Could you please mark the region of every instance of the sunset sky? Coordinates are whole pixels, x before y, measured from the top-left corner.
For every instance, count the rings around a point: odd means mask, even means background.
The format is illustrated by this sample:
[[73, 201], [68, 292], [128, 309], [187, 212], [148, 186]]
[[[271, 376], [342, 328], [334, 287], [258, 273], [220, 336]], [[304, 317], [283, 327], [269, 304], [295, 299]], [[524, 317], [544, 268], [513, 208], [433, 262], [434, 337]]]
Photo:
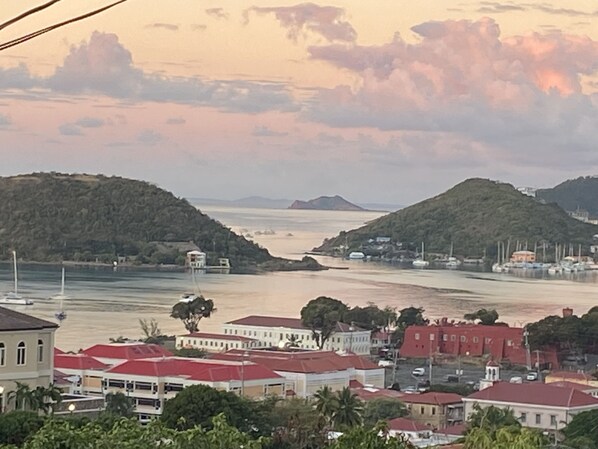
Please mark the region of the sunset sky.
[[[179, 196], [230, 199], [256, 195], [273, 198], [306, 199], [338, 193], [351, 201], [409, 204], [438, 193], [469, 177], [500, 179], [518, 186], [550, 186], [572, 177], [598, 174], [598, 5], [595, 0], [539, 1], [355, 0], [302, 3], [283, 0], [131, 0], [92, 18], [49, 33], [0, 54], [0, 175], [47, 171], [101, 173], [151, 181]], [[110, 2], [97, 0], [63, 0], [46, 11], [0, 31], [0, 43]], [[2, 2], [0, 23], [46, 1]]]

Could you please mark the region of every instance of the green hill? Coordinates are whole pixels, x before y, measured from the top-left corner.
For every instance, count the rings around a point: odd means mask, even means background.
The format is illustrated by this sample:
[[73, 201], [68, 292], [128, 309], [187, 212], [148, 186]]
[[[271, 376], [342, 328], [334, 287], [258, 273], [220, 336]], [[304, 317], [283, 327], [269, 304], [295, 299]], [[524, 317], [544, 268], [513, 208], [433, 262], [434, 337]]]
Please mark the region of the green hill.
[[568, 211], [574, 211], [581, 209], [588, 211], [590, 216], [594, 217], [598, 217], [598, 177], [594, 177], [588, 176], [566, 181], [550, 189], [540, 189], [536, 191], [536, 197], [548, 203], [556, 203], [562, 208]]
[[588, 248], [593, 235], [598, 233], [598, 226], [583, 223], [570, 217], [555, 204], [543, 205], [532, 198], [522, 194], [510, 185], [483, 179], [471, 179], [461, 183], [444, 193], [378, 219], [360, 228], [327, 240], [315, 251], [333, 255], [341, 246], [349, 244], [349, 251], [359, 249], [361, 245], [369, 239], [379, 237], [390, 237], [395, 242], [409, 242], [415, 245], [425, 241], [427, 251], [447, 253], [453, 241], [455, 254], [466, 256], [471, 255], [482, 255], [485, 250], [490, 255], [496, 254], [496, 242], [511, 240], [513, 250], [516, 241], [527, 242], [533, 248], [535, 241], [581, 244]]
[[267, 263], [271, 269], [278, 259], [272, 257], [267, 250], [237, 235], [221, 224], [202, 213], [186, 201], [149, 183], [117, 177], [37, 173], [35, 174], [0, 178], [0, 257], [6, 259], [12, 249], [16, 249], [20, 258], [31, 261], [56, 262], [64, 260], [86, 262], [111, 262], [118, 256], [125, 256], [135, 264], [159, 264], [184, 263], [184, 255], [189, 246], [196, 245], [208, 254], [208, 262], [215, 263], [218, 257], [229, 257], [234, 271], [243, 271]]

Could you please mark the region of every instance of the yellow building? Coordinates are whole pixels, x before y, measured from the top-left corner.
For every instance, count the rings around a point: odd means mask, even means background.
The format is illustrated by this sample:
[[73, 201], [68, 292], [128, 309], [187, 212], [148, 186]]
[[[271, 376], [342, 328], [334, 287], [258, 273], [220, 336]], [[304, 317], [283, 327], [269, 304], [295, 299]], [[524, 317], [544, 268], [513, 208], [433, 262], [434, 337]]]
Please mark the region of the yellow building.
[[510, 261], [513, 263], [534, 263], [536, 260], [536, 254], [532, 251], [515, 251], [511, 256]]

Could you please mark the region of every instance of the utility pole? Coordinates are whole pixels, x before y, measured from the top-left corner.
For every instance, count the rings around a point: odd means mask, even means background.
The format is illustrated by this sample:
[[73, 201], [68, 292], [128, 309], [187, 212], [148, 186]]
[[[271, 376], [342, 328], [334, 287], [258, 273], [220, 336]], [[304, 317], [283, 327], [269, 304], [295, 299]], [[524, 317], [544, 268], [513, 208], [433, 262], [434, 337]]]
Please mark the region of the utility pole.
[[531, 359], [530, 348], [528, 339], [529, 333], [527, 329], [528, 328], [524, 328], [524, 332], [523, 334], [525, 339], [526, 355], [526, 363], [528, 371], [531, 370]]
[[432, 365], [433, 361], [432, 356], [433, 352], [432, 351], [432, 342], [436, 340], [432, 340], [432, 339], [434, 336], [434, 334], [430, 334], [429, 345], [430, 350], [429, 351], [429, 384], [432, 385]]
[[536, 360], [538, 376], [538, 380], [541, 382], [543, 382], [540, 366], [540, 351], [538, 350], [535, 351], [536, 355]]

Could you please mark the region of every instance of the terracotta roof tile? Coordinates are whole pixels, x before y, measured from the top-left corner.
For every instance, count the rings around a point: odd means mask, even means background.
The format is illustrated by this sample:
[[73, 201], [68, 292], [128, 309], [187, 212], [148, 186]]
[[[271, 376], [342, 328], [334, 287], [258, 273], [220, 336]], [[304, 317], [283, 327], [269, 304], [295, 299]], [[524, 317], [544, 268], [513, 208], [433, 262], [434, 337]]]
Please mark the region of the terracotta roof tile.
[[172, 356], [172, 353], [161, 346], [155, 344], [135, 343], [124, 343], [122, 344], [98, 344], [84, 350], [82, 352], [93, 357], [109, 359], [118, 359], [129, 360], [160, 357], [167, 357]]
[[[225, 324], [230, 324], [247, 326], [266, 327], [270, 328], [281, 327], [306, 330], [308, 328], [304, 326], [300, 318], [279, 317], [267, 316], [253, 315], [231, 321]], [[350, 332], [350, 325], [348, 324], [338, 322], [336, 332]], [[353, 327], [353, 331], [363, 331], [364, 329], [354, 326]]]
[[398, 431], [415, 432], [419, 432], [428, 430], [432, 430], [423, 424], [417, 422], [407, 418], [396, 418], [388, 421], [388, 426], [390, 430]]
[[561, 407], [577, 407], [595, 405], [598, 409], [598, 399], [595, 398], [574, 388], [553, 386], [550, 384], [534, 383], [518, 384], [513, 384], [505, 382], [498, 382], [492, 386], [468, 396], [467, 399], [476, 400], [483, 400], [509, 403], [543, 405]]
[[406, 403], [440, 405], [453, 404], [462, 402], [462, 396], [454, 393], [432, 392], [427, 392], [420, 394], [412, 394], [404, 396], [402, 400]]

